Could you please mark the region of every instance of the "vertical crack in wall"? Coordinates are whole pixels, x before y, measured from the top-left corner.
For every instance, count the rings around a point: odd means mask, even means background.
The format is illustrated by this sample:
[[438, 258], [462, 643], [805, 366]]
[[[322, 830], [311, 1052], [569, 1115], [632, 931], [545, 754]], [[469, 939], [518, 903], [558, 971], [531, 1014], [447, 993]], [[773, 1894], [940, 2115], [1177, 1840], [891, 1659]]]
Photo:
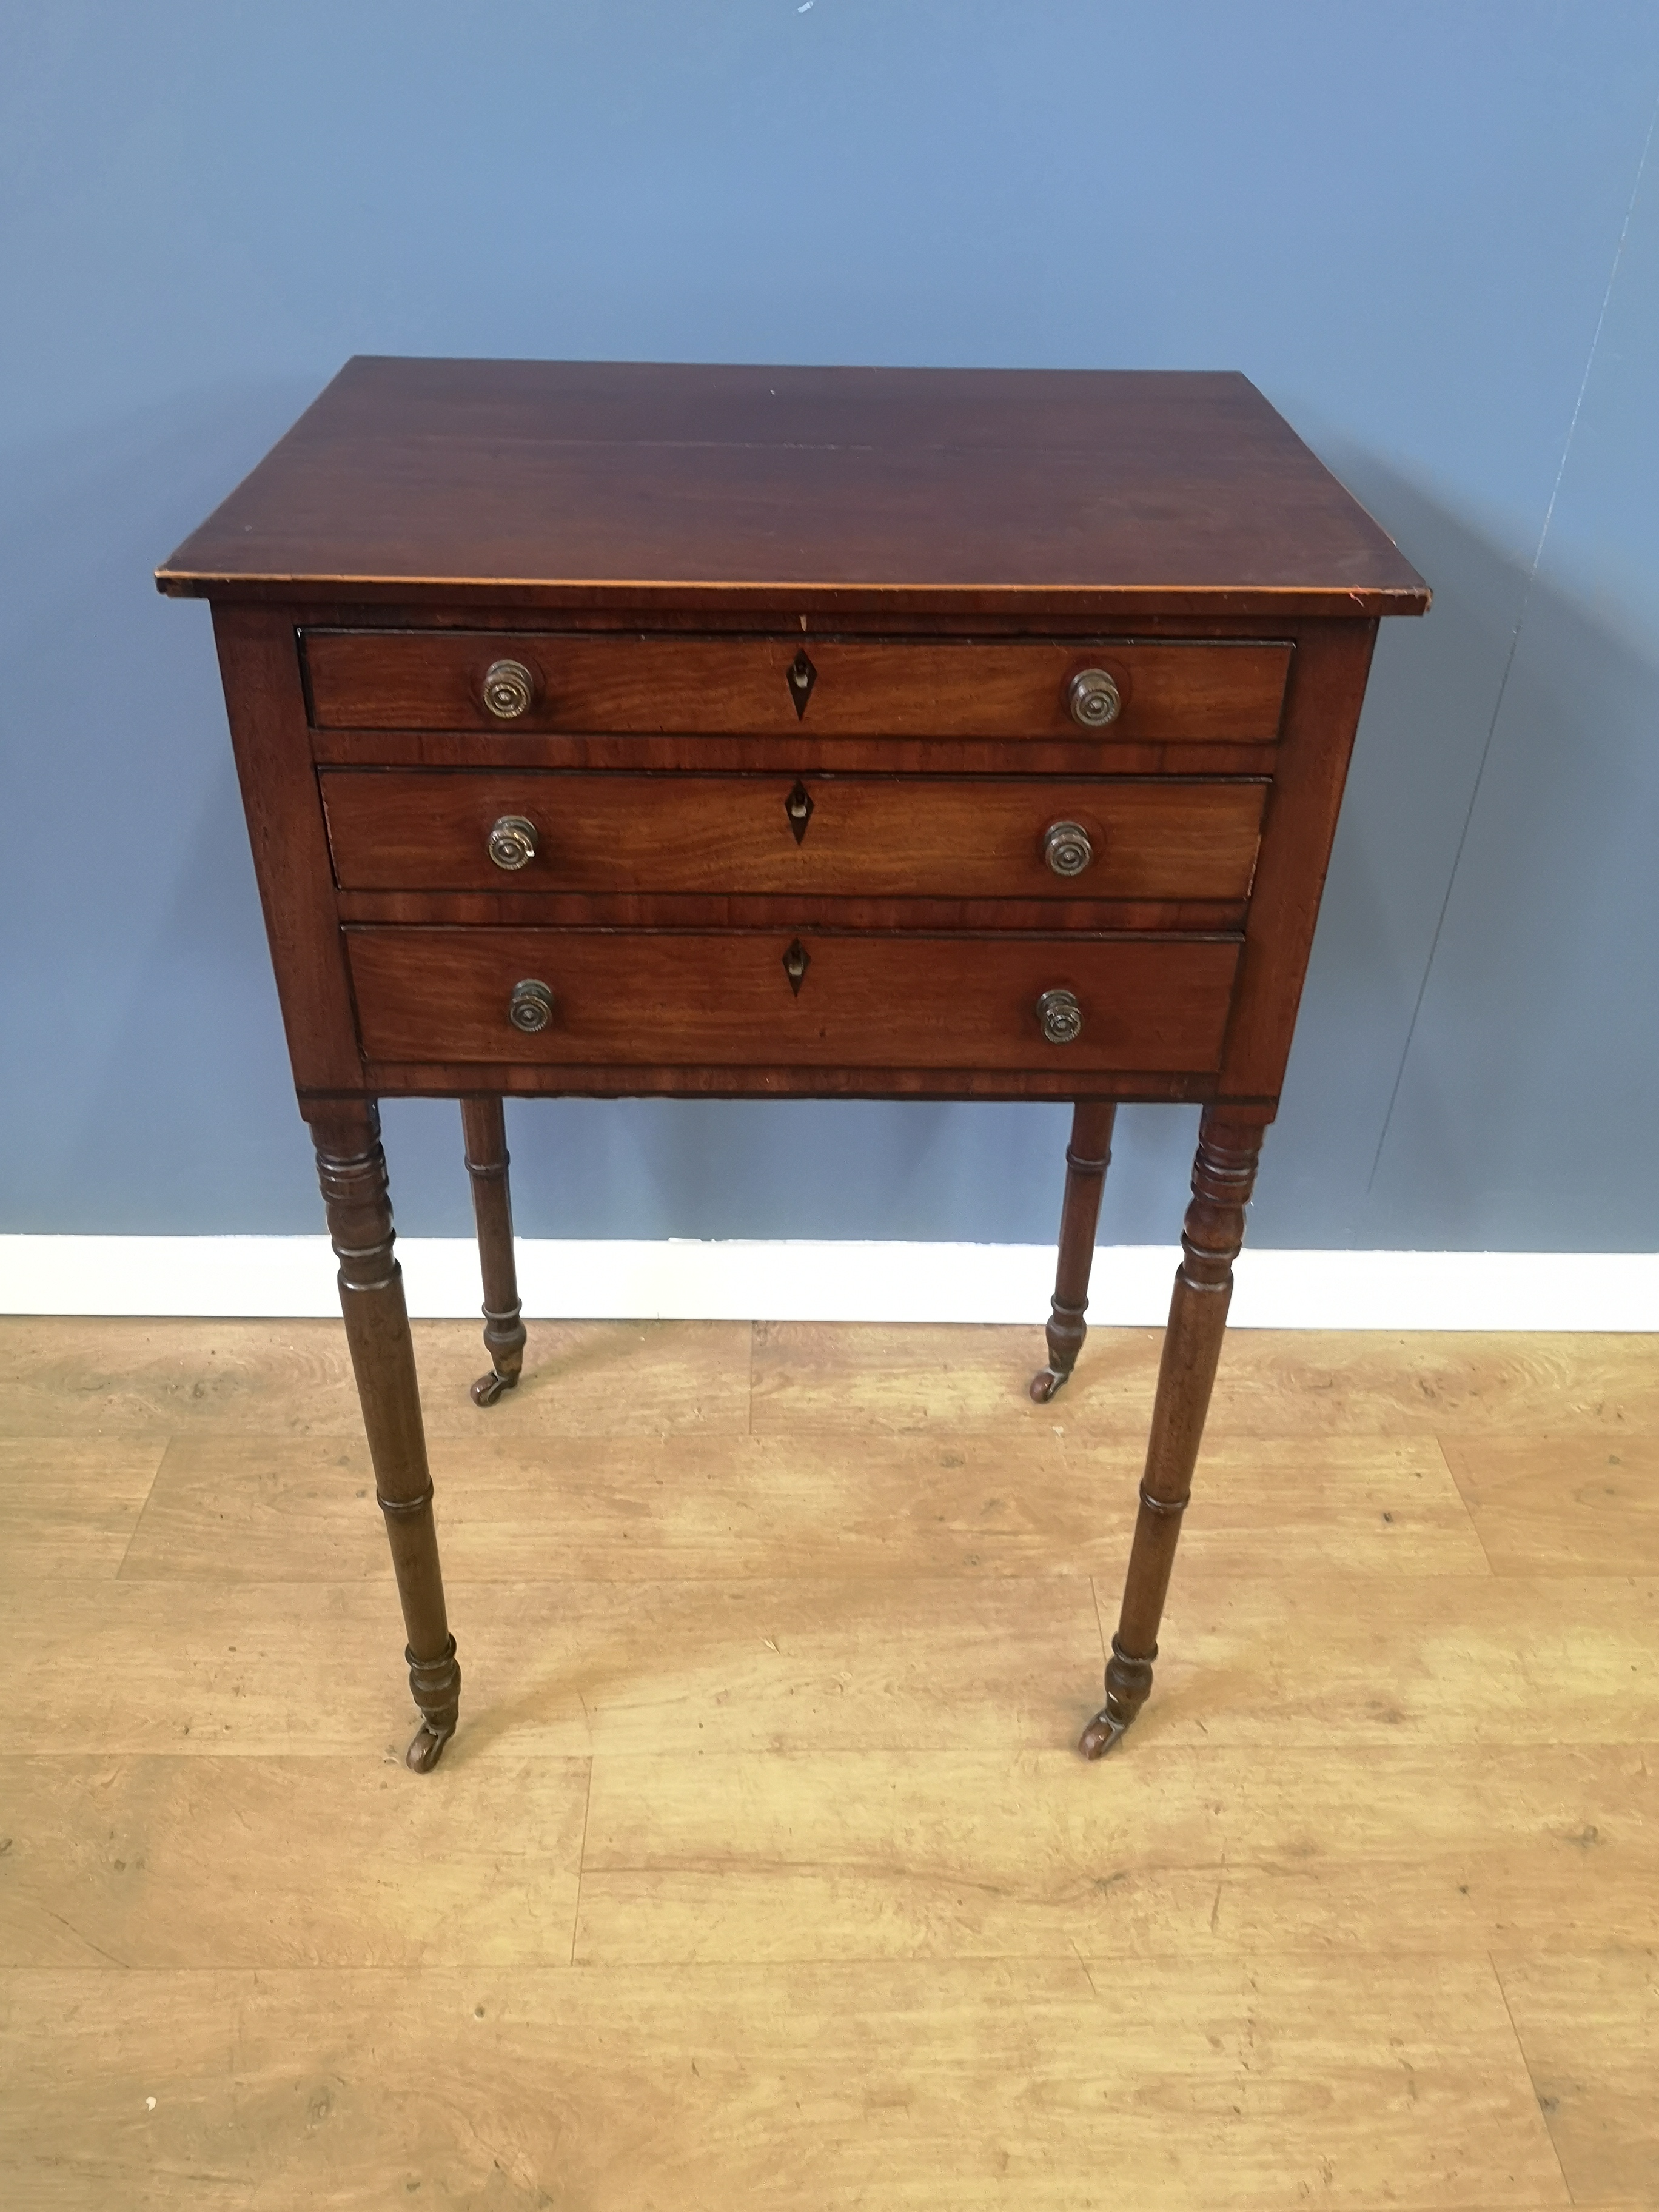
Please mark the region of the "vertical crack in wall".
[[1527, 578], [1443, 898], [1440, 905], [1366, 1186], [1368, 1195], [1374, 1185], [1403, 1083], [1406, 1070], [1519, 644], [1606, 321], [1659, 118], [1659, 100], [1656, 104], [1644, 143], [1578, 390], [1565, 437], [1563, 449]]

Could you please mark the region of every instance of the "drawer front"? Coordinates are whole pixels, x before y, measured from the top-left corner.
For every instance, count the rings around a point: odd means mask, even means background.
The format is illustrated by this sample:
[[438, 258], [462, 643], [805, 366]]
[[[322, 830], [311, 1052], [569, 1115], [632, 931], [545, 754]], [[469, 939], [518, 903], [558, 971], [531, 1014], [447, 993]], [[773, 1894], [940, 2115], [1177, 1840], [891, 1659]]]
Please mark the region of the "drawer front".
[[896, 896], [1237, 900], [1249, 896], [1267, 786], [1250, 782], [693, 775], [676, 777], [573, 772], [339, 770], [320, 774], [337, 878], [345, 890], [495, 890]]
[[[874, 641], [806, 637], [654, 637], [518, 633], [309, 631], [303, 641], [313, 720], [319, 728], [790, 735], [805, 726], [817, 735], [1000, 736], [1259, 744], [1276, 737], [1291, 648], [1287, 644], [1218, 641], [1154, 643]], [[1078, 722], [1070, 702], [1073, 679], [1091, 669], [1105, 672], [1116, 689], [1116, 714], [1102, 726]], [[525, 672], [490, 687], [490, 672], [504, 663]]]
[[[365, 1053], [378, 1062], [511, 1062], [546, 1067], [667, 1066], [1206, 1073], [1218, 1066], [1238, 949], [1236, 941], [846, 936], [782, 933], [360, 927], [345, 932]], [[515, 990], [539, 984], [553, 1006], [547, 1026], [527, 1035], [511, 1018]], [[1068, 1042], [1050, 1042], [1043, 1029], [1042, 1003], [1049, 994], [1070, 994], [1081, 1027]], [[1068, 1026], [1064, 1005], [1048, 1000], [1049, 1020]]]

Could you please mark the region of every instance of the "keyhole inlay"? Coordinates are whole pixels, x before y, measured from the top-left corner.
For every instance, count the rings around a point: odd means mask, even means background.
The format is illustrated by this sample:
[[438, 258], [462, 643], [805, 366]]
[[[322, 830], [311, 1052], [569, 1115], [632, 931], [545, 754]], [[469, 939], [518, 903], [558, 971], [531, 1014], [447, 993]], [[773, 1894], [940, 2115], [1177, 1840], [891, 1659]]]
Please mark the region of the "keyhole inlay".
[[803, 718], [818, 673], [803, 647], [798, 653], [787, 672], [791, 693], [798, 719]]

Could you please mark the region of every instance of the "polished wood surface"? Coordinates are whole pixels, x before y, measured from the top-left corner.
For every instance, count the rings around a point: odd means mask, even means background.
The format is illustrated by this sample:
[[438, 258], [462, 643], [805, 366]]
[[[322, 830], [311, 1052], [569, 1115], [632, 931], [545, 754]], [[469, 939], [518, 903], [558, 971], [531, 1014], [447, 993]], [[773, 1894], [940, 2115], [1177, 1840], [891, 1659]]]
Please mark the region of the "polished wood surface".
[[1379, 617], [1425, 611], [1423, 580], [1244, 379], [1225, 374], [809, 370], [356, 360], [156, 578], [164, 592], [208, 596], [300, 1106], [314, 1135], [423, 1720], [410, 1762], [428, 1770], [454, 1729], [459, 1675], [448, 1637], [376, 1115], [380, 1093], [463, 1097], [493, 1365], [471, 1396], [492, 1407], [523, 1372], [501, 1100], [534, 1095], [1056, 1098], [1077, 1108], [1042, 1401], [1066, 1381], [1080, 1343], [1106, 1136], [1117, 1101], [1192, 1100], [1204, 1106], [1199, 1161], [1106, 1707], [1082, 1738], [1090, 1756], [1114, 1743], [1146, 1697], [1178, 1521], [1201, 1434], [1248, 1193], [1215, 1210], [1276, 1110]]
[[[356, 928], [345, 933], [364, 1048], [379, 1062], [513, 1059], [551, 1069], [668, 1063], [729, 1069], [782, 1062], [793, 1067], [1000, 1069], [1047, 1058], [1058, 1079], [1077, 1082], [1092, 1070], [1210, 1070], [1218, 1062], [1238, 951], [1237, 942], [1039, 937], [1000, 938], [691, 933]], [[508, 1012], [514, 986], [526, 979], [545, 981], [556, 1002], [552, 1021], [538, 1035], [516, 1032]], [[1069, 989], [1082, 1007], [1083, 1032], [1067, 1045], [1045, 1040], [1036, 1011], [1043, 994]], [[806, 963], [797, 989], [787, 970], [792, 951]]]
[[558, 606], [775, 604], [779, 587], [892, 611], [1006, 607], [1239, 615], [1420, 612], [1428, 601], [1422, 578], [1249, 382], [1236, 374], [669, 366], [357, 358], [159, 574], [169, 591], [288, 601], [394, 599], [413, 584], [441, 586], [451, 602]]
[[1267, 1116], [1212, 1106], [1202, 1113], [1182, 1246], [1162, 1350], [1133, 1538], [1120, 1617], [1105, 1671], [1106, 1704], [1084, 1730], [1079, 1747], [1088, 1759], [1104, 1755], [1134, 1719], [1151, 1691], [1160, 1625], [1222, 1347], [1233, 1283], [1232, 1265], [1241, 1250]]
[[1047, 1403], [1069, 1378], [1086, 1334], [1085, 1316], [1103, 1180], [1109, 1167], [1116, 1108], [1112, 1103], [1085, 1100], [1076, 1103], [1066, 1158], [1066, 1174], [1058, 1243], [1055, 1287], [1045, 1333], [1049, 1358], [1030, 1382], [1029, 1394], [1036, 1403]]
[[400, 1787], [403, 1687], [382, 1662], [392, 1582], [346, 1348], [337, 1324], [0, 1321], [0, 1577], [14, 1690], [0, 1843], [0, 2166], [7, 2202], [70, 2212], [298, 2203], [762, 2207], [882, 2202], [1068, 2210], [1112, 2187], [1150, 2212], [1334, 2203], [1352, 2212], [1634, 2212], [1659, 2200], [1651, 2078], [1659, 1910], [1658, 1548], [1640, 1477], [1659, 1461], [1659, 1377], [1650, 1339], [1230, 1334], [1142, 1748], [1091, 1778], [1066, 1746], [1112, 1618], [1159, 1336], [1102, 1328], [1053, 1407], [1024, 1399], [1041, 1330], [541, 1323], [523, 1383], [486, 1417], [469, 1404], [476, 1328], [416, 1323], [453, 1599], [467, 1613], [472, 1714], [428, 1786]]
[[[482, 696], [489, 668], [508, 656], [533, 678], [532, 700], [510, 722], [515, 731], [795, 736], [809, 726], [815, 735], [1077, 739], [1079, 727], [1067, 706], [1073, 677], [1096, 668], [1112, 676], [1121, 703], [1112, 722], [1083, 733], [1109, 765], [1116, 743], [1238, 745], [1270, 743], [1277, 735], [1291, 648], [1285, 643], [1233, 642], [1147, 644], [1118, 640], [1008, 643], [870, 641], [793, 633], [776, 637], [615, 637], [547, 633], [306, 632], [302, 644], [313, 720], [319, 728], [502, 729]], [[805, 653], [810, 689], [790, 682]]]
[[[1109, 748], [1075, 727], [1069, 735], [948, 740], [878, 733], [828, 735], [805, 721], [787, 738], [702, 732], [690, 735], [524, 732], [507, 722], [491, 731], [311, 730], [309, 752], [318, 765], [380, 768], [549, 769], [646, 773], [776, 773], [787, 763], [789, 773], [1025, 775], [1085, 778], [1109, 772], [1125, 776], [1272, 777], [1281, 763], [1277, 739], [1250, 743], [1113, 738]], [[1301, 635], [1322, 633], [1286, 623]]]
[[518, 1290], [503, 1103], [499, 1096], [465, 1097], [460, 1102], [465, 1163], [471, 1188], [483, 1282], [483, 1342], [491, 1359], [491, 1371], [471, 1384], [471, 1397], [481, 1407], [495, 1404], [504, 1391], [518, 1386], [526, 1337]]
[[[337, 877], [343, 890], [473, 890], [514, 896], [574, 890], [607, 897], [640, 893], [1088, 902], [1099, 901], [1201, 902], [1242, 908], [1253, 878], [1267, 783], [1176, 781], [679, 775], [324, 769], [319, 777]], [[1051, 826], [1066, 821], [1084, 828], [1093, 854], [1080, 874], [1058, 875], [1045, 860], [1042, 839]], [[490, 857], [489, 831], [504, 817], [528, 820], [535, 834], [535, 857], [509, 873]]]
[[384, 1516], [409, 1640], [406, 1653], [411, 1695], [422, 1715], [422, 1724], [408, 1749], [407, 1764], [424, 1773], [435, 1762], [457, 1723], [460, 1679], [453, 1637], [449, 1633], [433, 1511], [434, 1497], [400, 1264], [393, 1255], [394, 1235], [377, 1109], [352, 1100], [313, 1115], [312, 1133], [332, 1245], [339, 1261], [338, 1291], [375, 1481], [375, 1501]]

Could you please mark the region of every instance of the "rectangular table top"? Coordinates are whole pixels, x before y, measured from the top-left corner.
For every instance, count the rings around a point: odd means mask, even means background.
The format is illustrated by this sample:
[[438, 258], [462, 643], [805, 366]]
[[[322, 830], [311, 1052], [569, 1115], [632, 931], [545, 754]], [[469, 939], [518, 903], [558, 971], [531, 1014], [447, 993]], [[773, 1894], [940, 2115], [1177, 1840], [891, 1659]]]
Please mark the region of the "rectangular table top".
[[1424, 611], [1428, 587], [1389, 539], [1244, 377], [1233, 373], [756, 367], [358, 357], [350, 361], [267, 457], [156, 574], [163, 592], [228, 600], [446, 602], [532, 608], [777, 609], [781, 605], [900, 613], [1356, 617]]

